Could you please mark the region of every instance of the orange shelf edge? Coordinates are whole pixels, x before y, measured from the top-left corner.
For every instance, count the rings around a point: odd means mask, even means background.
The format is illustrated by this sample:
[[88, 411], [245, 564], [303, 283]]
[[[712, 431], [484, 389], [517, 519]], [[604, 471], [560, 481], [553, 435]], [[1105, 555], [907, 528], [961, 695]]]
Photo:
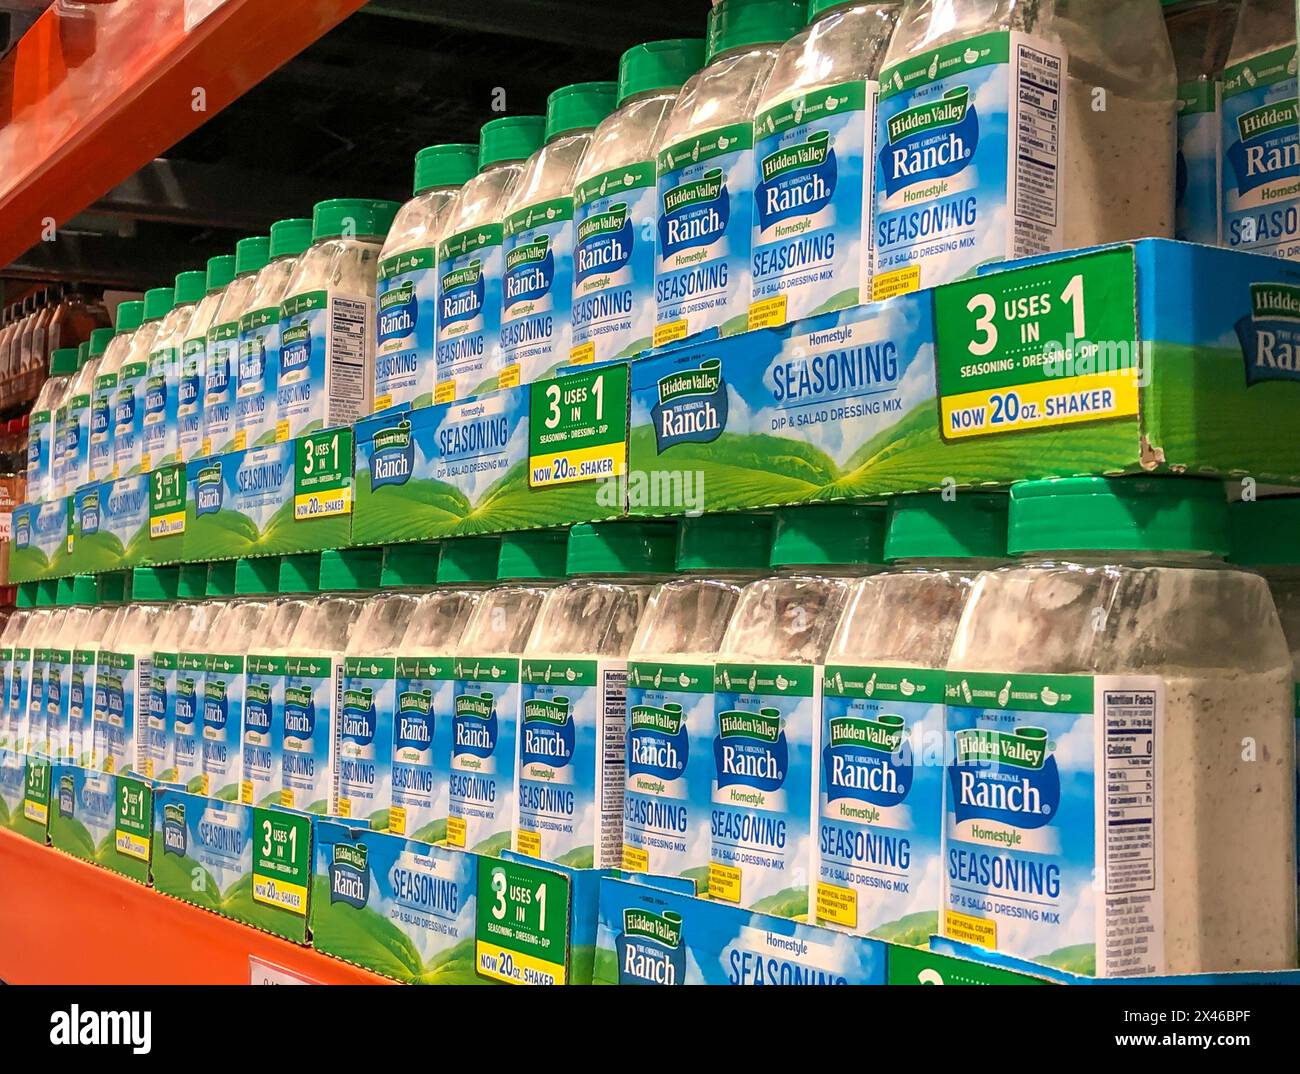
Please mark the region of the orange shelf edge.
[[370, 972], [182, 902], [119, 875], [6, 831], [0, 831], [0, 980], [12, 984], [250, 984], [250, 958], [260, 959], [308, 981], [324, 984], [380, 984], [393, 983]]

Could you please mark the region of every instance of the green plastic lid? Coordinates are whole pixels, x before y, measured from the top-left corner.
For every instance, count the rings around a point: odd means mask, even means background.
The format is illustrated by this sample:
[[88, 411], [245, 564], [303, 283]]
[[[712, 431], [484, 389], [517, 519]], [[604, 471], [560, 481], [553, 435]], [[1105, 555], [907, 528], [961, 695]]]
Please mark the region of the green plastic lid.
[[116, 333], [113, 328], [97, 328], [92, 331], [89, 343], [89, 354], [91, 358], [102, 356], [106, 351], [108, 344]]
[[203, 599], [207, 596], [208, 565], [204, 563], [187, 563], [180, 566], [177, 590], [177, 599], [182, 600], [198, 600]]
[[98, 601], [102, 604], [121, 604], [126, 598], [126, 592], [128, 576], [126, 571], [101, 574], [97, 578]]
[[329, 550], [322, 552], [320, 560], [320, 590], [325, 591], [360, 591], [377, 590], [380, 586], [382, 566], [382, 554], [379, 548]]
[[552, 92], [547, 99], [545, 130], [545, 141], [549, 142], [560, 135], [574, 131], [592, 129], [614, 109], [618, 86], [613, 82], [586, 82], [566, 85]]
[[237, 241], [235, 249], [235, 275], [239, 276], [256, 272], [266, 265], [270, 256], [270, 236], [252, 236]]
[[274, 222], [269, 229], [269, 258], [273, 260], [286, 256], [296, 256], [305, 251], [312, 241], [313, 226], [311, 218], [287, 218]]
[[215, 256], [207, 261], [206, 288], [209, 294], [227, 286], [234, 279], [236, 258], [233, 254]]
[[304, 553], [285, 556], [281, 559], [278, 589], [283, 594], [298, 594], [320, 592], [320, 553]]
[[171, 310], [175, 303], [173, 287], [160, 287], [146, 290], [144, 300], [144, 322], [161, 319]]
[[118, 304], [116, 311], [116, 332], [121, 333], [133, 331], [142, 324], [144, 313], [144, 302], [139, 300], [132, 300]]
[[500, 542], [499, 538], [485, 536], [453, 538], [442, 542], [436, 578], [439, 584], [460, 584], [496, 581]]
[[78, 368], [78, 347], [68, 347], [55, 349], [51, 355], [50, 366], [51, 375], [73, 374]]
[[84, 341], [77, 346], [77, 367], [78, 369], [86, 363], [89, 359], [89, 341]]
[[263, 595], [277, 593], [280, 568], [278, 557], [272, 556], [240, 558], [236, 563], [235, 582], [235, 595]]
[[73, 603], [80, 605], [95, 605], [98, 601], [98, 587], [95, 575], [84, 574], [75, 576], [73, 586]]
[[565, 572], [570, 575], [603, 574], [661, 574], [673, 572], [675, 564], [677, 525], [672, 522], [618, 522], [577, 524], [570, 529]]
[[914, 559], [1001, 559], [1006, 558], [1008, 497], [1005, 493], [958, 492], [954, 498], [948, 499], [940, 492], [896, 497], [890, 504], [885, 545], [885, 559], [890, 562]]
[[235, 587], [236, 562], [231, 560], [211, 562], [208, 566], [207, 593], [208, 597], [225, 598], [235, 595]]
[[74, 595], [74, 578], [70, 576], [57, 579], [55, 599], [55, 605], [61, 607], [69, 607], [76, 603]]
[[1193, 552], [1222, 556], [1229, 551], [1228, 511], [1223, 484], [1216, 481], [1178, 476], [1075, 478], [1022, 482], [1011, 487], [1008, 548], [1011, 555], [1046, 551]]
[[1297, 548], [1297, 541], [1300, 537], [1300, 496], [1282, 496], [1235, 503], [1229, 509], [1232, 538], [1231, 561], [1246, 566], [1300, 566], [1300, 552]]
[[884, 562], [884, 507], [860, 504], [817, 504], [790, 508], [777, 512], [770, 561], [771, 567], [817, 566], [863, 564], [879, 564]]
[[834, 8], [848, 6], [862, 1], [860, 0], [809, 0], [806, 23], [810, 25], [826, 12]]
[[496, 576], [501, 580], [516, 580], [564, 578], [566, 571], [568, 532], [562, 529], [542, 529], [505, 534], [501, 540]]
[[709, 11], [707, 26], [707, 62], [711, 62], [721, 54], [739, 48], [781, 44], [805, 26], [806, 6], [805, 0], [722, 0]]
[[429, 146], [416, 153], [414, 169], [414, 193], [418, 194], [435, 187], [459, 187], [475, 175], [478, 169], [479, 149], [477, 144], [456, 143]]
[[386, 546], [383, 552], [383, 561], [380, 585], [386, 588], [431, 586], [436, 584], [439, 558], [439, 546], [433, 543], [411, 543]]
[[380, 238], [386, 236], [394, 217], [400, 206], [396, 202], [366, 199], [340, 198], [317, 203], [313, 210], [313, 241], [342, 236]]
[[769, 514], [737, 513], [684, 518], [679, 526], [675, 567], [680, 571], [737, 570], [761, 570], [769, 565], [772, 534], [772, 518]]
[[207, 273], [203, 271], [187, 271], [176, 275], [174, 282], [175, 305], [195, 304], [202, 299], [206, 292]]
[[620, 57], [617, 99], [617, 105], [621, 105], [629, 98], [646, 92], [678, 88], [693, 74], [703, 66], [705, 55], [705, 42], [701, 39], [673, 39], [643, 43], [629, 49]]
[[176, 599], [179, 573], [179, 569], [174, 566], [136, 567], [132, 573], [132, 601], [171, 601]]
[[484, 124], [480, 131], [479, 154], [479, 171], [483, 170], [494, 164], [504, 161], [521, 161], [532, 155], [543, 143], [546, 120], [543, 116], [517, 115], [497, 118]]
[[57, 602], [57, 579], [44, 579], [37, 582], [36, 607], [53, 607]]

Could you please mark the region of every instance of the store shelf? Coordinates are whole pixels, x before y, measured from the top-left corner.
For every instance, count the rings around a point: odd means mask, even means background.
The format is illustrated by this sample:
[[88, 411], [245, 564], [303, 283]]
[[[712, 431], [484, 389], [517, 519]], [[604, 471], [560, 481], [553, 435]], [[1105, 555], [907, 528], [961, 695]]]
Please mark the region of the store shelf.
[[254, 958], [306, 981], [325, 984], [389, 983], [371, 973], [157, 893], [133, 881], [8, 832], [0, 831], [0, 934], [8, 938], [0, 947], [0, 980], [12, 984], [249, 984]]
[[7, 162], [0, 183], [0, 266], [49, 237], [49, 221], [59, 226], [170, 147], [360, 7], [365, 0], [314, 0], [311, 4], [242, 0], [134, 0], [130, 3], [51, 5], [0, 64], [0, 160]]

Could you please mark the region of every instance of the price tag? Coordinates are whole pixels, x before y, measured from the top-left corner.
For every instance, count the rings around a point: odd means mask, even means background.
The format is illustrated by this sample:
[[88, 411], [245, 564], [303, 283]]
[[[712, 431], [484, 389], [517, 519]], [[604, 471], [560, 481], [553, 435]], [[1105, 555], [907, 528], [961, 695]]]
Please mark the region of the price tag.
[[564, 874], [496, 858], [480, 857], [478, 861], [476, 923], [476, 963], [478, 975], [512, 984], [559, 985], [567, 982], [567, 956], [569, 933], [569, 879]]
[[1062, 425], [1137, 416], [1139, 401], [1139, 362], [1135, 305], [1135, 270], [1132, 249], [1123, 248], [976, 278], [937, 289], [934, 294], [938, 380], [942, 437], [948, 441]]
[[335, 428], [305, 435], [295, 441], [295, 494], [294, 515], [296, 521], [350, 514], [352, 510], [353, 435], [351, 428]]
[[186, 509], [186, 469], [183, 463], [158, 468], [149, 475], [149, 519], [151, 540], [181, 534], [185, 531]]
[[119, 776], [117, 780], [115, 828], [115, 847], [118, 853], [148, 863], [150, 856], [152, 829], [152, 789], [146, 782]]
[[284, 968], [251, 955], [249, 959], [250, 977], [249, 984], [258, 986], [299, 985], [317, 984], [318, 982], [301, 976]]
[[618, 476], [626, 473], [629, 366], [619, 364], [536, 383], [530, 386], [529, 452], [529, 487], [536, 488]]
[[307, 816], [260, 808], [253, 808], [253, 898], [255, 902], [276, 907], [305, 918], [307, 911], [311, 847], [311, 822]]

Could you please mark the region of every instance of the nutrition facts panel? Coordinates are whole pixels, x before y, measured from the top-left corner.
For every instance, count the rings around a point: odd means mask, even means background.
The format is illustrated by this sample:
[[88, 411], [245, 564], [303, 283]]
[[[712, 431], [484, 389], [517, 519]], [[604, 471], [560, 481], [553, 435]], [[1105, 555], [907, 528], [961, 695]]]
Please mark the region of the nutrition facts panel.
[[328, 426], [352, 422], [362, 415], [365, 392], [365, 359], [368, 316], [370, 303], [366, 300], [335, 297], [331, 300], [329, 335]]
[[626, 668], [605, 668], [603, 672], [601, 698], [602, 723], [598, 745], [601, 752], [600, 785], [597, 790], [603, 820], [600, 838], [603, 862], [619, 862], [622, 848], [622, 825], [627, 730], [626, 725], [626, 695], [627, 673]]
[[1104, 842], [1098, 849], [1103, 859], [1106, 898], [1105, 973], [1158, 972], [1160, 937], [1158, 887], [1158, 735], [1160, 686], [1124, 686], [1107, 684], [1097, 690], [1103, 756], [1104, 798], [1098, 803], [1103, 814], [1099, 833]]
[[1062, 57], [1020, 41], [1016, 43], [1012, 119], [1014, 130], [1012, 166], [1017, 253], [1047, 252], [1055, 246], [1055, 233], [1059, 226], [1059, 190], [1062, 125], [1061, 96], [1064, 62]]

